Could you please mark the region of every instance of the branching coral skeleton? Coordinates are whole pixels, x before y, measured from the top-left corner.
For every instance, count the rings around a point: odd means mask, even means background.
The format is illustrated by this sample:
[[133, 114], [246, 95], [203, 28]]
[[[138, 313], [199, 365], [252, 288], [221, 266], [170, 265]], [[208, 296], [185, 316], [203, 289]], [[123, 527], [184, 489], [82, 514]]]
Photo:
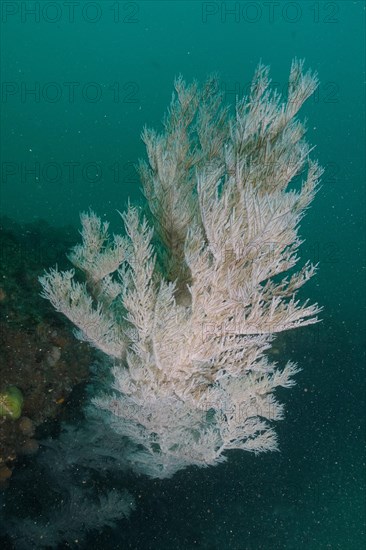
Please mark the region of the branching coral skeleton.
[[[148, 161], [140, 161], [139, 172], [152, 221], [141, 215], [137, 207], [131, 206], [122, 215], [126, 235], [109, 237], [108, 228], [93, 212], [81, 214], [82, 242], [73, 249], [69, 257], [76, 268], [84, 273], [85, 283], [76, 282], [74, 270], [62, 272], [52, 269], [42, 277], [43, 295], [78, 328], [78, 336], [87, 341], [112, 359], [113, 389], [94, 398], [94, 406], [110, 413], [109, 422], [117, 432], [132, 439], [138, 448], [130, 460], [136, 470], [152, 476], [167, 477], [189, 465], [208, 466], [224, 461], [227, 449], [242, 449], [258, 453], [277, 449], [277, 439], [272, 424], [283, 417], [283, 406], [276, 401], [274, 393], [277, 386], [290, 387], [298, 368], [290, 362], [281, 370], [266, 356], [276, 333], [317, 322], [318, 306], [300, 302], [296, 292], [315, 274], [315, 267], [308, 262], [295, 273], [301, 241], [298, 235], [299, 224], [315, 193], [322, 170], [309, 156], [311, 150], [304, 138], [305, 128], [296, 116], [303, 103], [317, 88], [317, 76], [303, 70], [303, 61], [292, 62], [287, 99], [270, 90], [269, 68], [260, 64], [254, 76], [249, 95], [237, 100], [234, 115], [225, 104], [216, 79], [212, 78], [200, 89], [196, 83], [188, 85], [179, 76], [161, 135], [145, 128], [142, 137], [146, 145]], [[299, 190], [288, 188], [294, 177], [304, 178]]]

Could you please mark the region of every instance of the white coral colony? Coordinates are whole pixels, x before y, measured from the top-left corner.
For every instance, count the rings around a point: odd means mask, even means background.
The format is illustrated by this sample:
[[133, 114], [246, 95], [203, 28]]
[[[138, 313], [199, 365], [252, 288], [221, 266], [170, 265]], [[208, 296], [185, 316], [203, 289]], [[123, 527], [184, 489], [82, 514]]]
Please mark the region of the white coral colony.
[[[139, 171], [151, 215], [151, 224], [132, 206], [122, 215], [126, 235], [109, 237], [108, 228], [93, 212], [81, 214], [82, 243], [74, 248], [69, 257], [76, 268], [84, 273], [86, 283], [76, 282], [74, 270], [63, 272], [51, 270], [40, 279], [45, 297], [77, 326], [79, 335], [112, 359], [113, 385], [108, 392], [93, 399], [94, 406], [110, 412], [109, 421], [113, 429], [135, 442], [137, 450], [131, 461], [136, 470], [152, 476], [167, 477], [189, 465], [208, 466], [224, 461], [225, 451], [237, 448], [257, 453], [276, 449], [278, 444], [272, 421], [283, 418], [283, 406], [276, 401], [274, 393], [277, 386], [290, 387], [298, 368], [290, 362], [281, 369], [266, 356], [276, 333], [317, 322], [318, 306], [300, 302], [296, 292], [315, 272], [314, 266], [307, 262], [297, 273], [293, 269], [299, 260], [297, 251], [301, 242], [298, 233], [299, 224], [314, 195], [322, 169], [308, 157], [311, 150], [304, 138], [305, 128], [296, 116], [301, 106], [317, 87], [316, 75], [303, 71], [303, 62], [294, 59], [291, 68], [287, 98], [270, 89], [269, 68], [259, 64], [253, 79], [249, 96], [237, 101], [234, 114], [223, 104], [223, 96], [215, 79], [209, 79], [200, 90], [196, 83], [188, 85], [179, 77], [175, 82], [175, 90], [161, 135], [145, 128], [142, 135], [147, 150], [148, 162], [140, 162]], [[289, 183], [299, 174], [305, 174], [300, 190], [288, 189]]]

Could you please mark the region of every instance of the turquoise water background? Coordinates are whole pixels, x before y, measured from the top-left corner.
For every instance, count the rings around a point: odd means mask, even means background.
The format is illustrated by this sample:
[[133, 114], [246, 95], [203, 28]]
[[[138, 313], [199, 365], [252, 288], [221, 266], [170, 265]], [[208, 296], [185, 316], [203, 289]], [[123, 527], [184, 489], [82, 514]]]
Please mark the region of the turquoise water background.
[[123, 210], [128, 200], [141, 201], [140, 185], [133, 167], [138, 158], [145, 156], [140, 134], [144, 125], [158, 129], [171, 97], [173, 78], [181, 73], [187, 81], [203, 81], [208, 74], [218, 72], [229, 103], [247, 89], [258, 61], [270, 65], [273, 85], [285, 91], [292, 58], [305, 58], [307, 67], [318, 72], [321, 86], [299, 114], [308, 119], [308, 140], [316, 147], [312, 154], [325, 168], [322, 186], [300, 229], [305, 240], [300, 257], [321, 263], [318, 275], [307, 284], [304, 294], [324, 306], [323, 323], [298, 339], [292, 335], [289, 357], [298, 361], [303, 370], [296, 387], [286, 394], [287, 416], [279, 429], [281, 452], [261, 457], [232, 452], [228, 463], [212, 470], [182, 472], [169, 481], [151, 483], [149, 496], [107, 547], [130, 548], [165, 548], [175, 536], [173, 547], [241, 550], [257, 548], [359, 549], [364, 545], [364, 446], [365, 219], [365, 1], [248, 2], [150, 1], [128, 2], [77, 2], [73, 9], [65, 2], [1, 2], [1, 102], [1, 213], [23, 223], [42, 218], [56, 226], [79, 223], [79, 212], [90, 207], [119, 230], [118, 210]]

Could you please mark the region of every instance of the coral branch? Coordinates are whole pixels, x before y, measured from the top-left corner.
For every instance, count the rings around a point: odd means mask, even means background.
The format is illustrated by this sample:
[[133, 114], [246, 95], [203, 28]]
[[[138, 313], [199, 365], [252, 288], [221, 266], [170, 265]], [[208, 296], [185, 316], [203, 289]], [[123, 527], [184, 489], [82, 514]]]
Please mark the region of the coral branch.
[[295, 59], [292, 64], [287, 99], [270, 89], [269, 68], [259, 64], [248, 96], [238, 99], [233, 116], [224, 101], [214, 76], [200, 90], [197, 84], [188, 85], [179, 76], [161, 135], [146, 128], [141, 135], [146, 145], [148, 161], [140, 161], [139, 170], [154, 227], [131, 205], [123, 215], [126, 236], [108, 237], [108, 226], [93, 213], [82, 214], [82, 243], [73, 249], [69, 260], [85, 274], [86, 284], [74, 282], [74, 271], [59, 272], [53, 269], [41, 278], [44, 296], [79, 328], [83, 337], [114, 360], [113, 385], [106, 394], [95, 396], [94, 406], [110, 412], [109, 421], [115, 431], [131, 438], [140, 450], [129, 457], [134, 468], [149, 475], [165, 477], [188, 465], [206, 466], [224, 461], [226, 451], [235, 448], [258, 453], [277, 449], [277, 439], [272, 422], [283, 418], [283, 406], [276, 401], [274, 393], [277, 386], [290, 387], [298, 368], [289, 362], [282, 371], [265, 356], [276, 333], [316, 323], [320, 307], [300, 302], [296, 292], [314, 275], [316, 268], [309, 261], [297, 271], [300, 221], [314, 197], [322, 171], [317, 162], [309, 160], [311, 148], [304, 139], [305, 129], [296, 116], [303, 103], [316, 90], [317, 78], [311, 72], [303, 73], [303, 62]]

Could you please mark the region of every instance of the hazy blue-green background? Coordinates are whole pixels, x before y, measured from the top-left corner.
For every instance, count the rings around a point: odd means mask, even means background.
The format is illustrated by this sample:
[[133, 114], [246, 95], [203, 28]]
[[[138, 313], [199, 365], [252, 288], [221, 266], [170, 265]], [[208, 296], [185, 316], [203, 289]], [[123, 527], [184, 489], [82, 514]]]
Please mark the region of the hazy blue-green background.
[[[309, 119], [309, 141], [317, 147], [314, 154], [326, 168], [323, 187], [304, 224], [303, 233], [312, 243], [316, 255], [328, 261], [343, 261], [342, 279], [354, 275], [353, 262], [360, 253], [360, 241], [363, 237], [362, 215], [364, 208], [364, 92], [365, 2], [240, 2], [236, 3], [202, 2], [80, 2], [73, 11], [61, 2], [2, 2], [2, 160], [1, 211], [22, 222], [41, 217], [56, 225], [71, 223], [77, 225], [79, 211], [91, 208], [117, 225], [116, 209], [123, 209], [128, 197], [138, 200], [140, 186], [132, 165], [145, 153], [139, 134], [145, 124], [158, 128], [171, 96], [173, 78], [181, 72], [188, 81], [194, 78], [202, 81], [210, 72], [217, 71], [221, 76], [228, 101], [234, 101], [236, 93], [246, 90], [258, 61], [270, 64], [273, 81], [284, 90], [293, 56], [306, 59], [307, 66], [318, 71], [321, 84], [318, 93], [309, 101], [301, 114]], [[31, 7], [38, 4], [39, 10], [32, 14]], [[347, 250], [347, 259], [340, 256]]]
[[[227, 489], [228, 480], [234, 480], [244, 460], [246, 475], [278, 480], [277, 487], [297, 486], [313, 495], [302, 510], [280, 507], [278, 512], [255, 499], [249, 503], [265, 525], [282, 529], [289, 548], [295, 539], [310, 548], [362, 548], [360, 535], [362, 474], [362, 373], [364, 324], [365, 150], [365, 3], [348, 0], [332, 2], [200, 2], [196, 1], [80, 2], [72, 15], [63, 2], [39, 2], [39, 17], [26, 12], [35, 2], [2, 2], [1, 59], [2, 94], [1, 187], [1, 212], [23, 223], [43, 217], [53, 225], [78, 224], [78, 212], [91, 207], [117, 227], [116, 209], [123, 209], [128, 198], [140, 201], [139, 184], [132, 165], [145, 153], [139, 135], [144, 125], [158, 127], [171, 96], [173, 78], [181, 72], [186, 80], [202, 80], [213, 71], [220, 73], [228, 101], [247, 87], [259, 60], [271, 66], [271, 77], [278, 87], [285, 89], [292, 57], [306, 58], [306, 66], [318, 72], [321, 83], [318, 92], [306, 105], [301, 114], [308, 118], [309, 141], [317, 147], [313, 154], [326, 169], [323, 185], [303, 223], [301, 233], [306, 240], [302, 255], [320, 263], [320, 272], [304, 292], [325, 306], [322, 326], [306, 350], [294, 344], [294, 354], [304, 368], [282, 435], [282, 455], [260, 458], [236, 456], [233, 473], [228, 466], [222, 467], [226, 481], [215, 471], [225, 488], [211, 484], [204, 501], [207, 510], [214, 500], [221, 511], [214, 523], [227, 545], [217, 547], [238, 548], [236, 540], [242, 540], [243, 548], [268, 548], [268, 539], [245, 545], [250, 527], [244, 480], [240, 498]], [[210, 526], [210, 517], [203, 512], [197, 530]], [[69, 163], [75, 163], [74, 177], [70, 177]], [[39, 167], [40, 175], [25, 172]], [[73, 98], [69, 94], [71, 81], [74, 87]], [[155, 521], [162, 517], [157, 506]], [[309, 533], [309, 539], [301, 538], [301, 533]], [[28, 92], [35, 88], [38, 98]], [[301, 415], [295, 408], [302, 404]], [[192, 490], [195, 503], [199, 496]]]

